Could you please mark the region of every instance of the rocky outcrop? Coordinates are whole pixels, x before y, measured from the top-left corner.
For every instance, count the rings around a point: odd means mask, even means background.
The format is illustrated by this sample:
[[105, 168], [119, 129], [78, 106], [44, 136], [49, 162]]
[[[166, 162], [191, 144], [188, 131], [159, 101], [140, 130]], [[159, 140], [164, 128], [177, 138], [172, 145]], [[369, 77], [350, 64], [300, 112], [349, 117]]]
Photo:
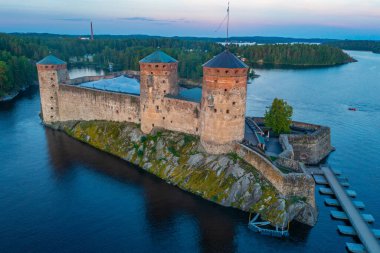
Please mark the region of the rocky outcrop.
[[182, 189], [193, 193], [203, 198], [228, 207], [232, 207], [251, 212], [260, 213], [263, 219], [268, 220], [277, 225], [286, 226], [289, 220], [297, 219], [309, 225], [314, 225], [316, 219], [304, 219], [315, 214], [315, 209], [308, 204], [304, 196], [284, 196], [257, 170], [234, 153], [223, 155], [212, 155], [205, 153], [201, 147], [198, 137], [181, 133], [162, 130], [157, 130], [149, 135], [144, 135], [137, 124], [97, 121], [89, 122], [69, 122], [55, 124], [51, 126], [62, 130], [71, 136], [90, 145], [119, 157], [138, 166], [143, 169]]

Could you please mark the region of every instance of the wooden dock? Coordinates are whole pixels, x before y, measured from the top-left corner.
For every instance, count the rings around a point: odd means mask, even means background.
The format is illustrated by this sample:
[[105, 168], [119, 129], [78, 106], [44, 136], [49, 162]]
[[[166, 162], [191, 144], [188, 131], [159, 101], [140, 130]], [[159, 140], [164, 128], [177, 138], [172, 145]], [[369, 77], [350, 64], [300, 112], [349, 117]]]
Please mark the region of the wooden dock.
[[348, 194], [348, 190], [345, 190], [338, 180], [334, 172], [328, 167], [322, 167], [321, 169], [331, 188], [331, 190], [335, 195], [341, 206], [344, 211], [344, 214], [350, 222], [352, 226], [360, 240], [363, 245], [358, 244], [346, 243], [347, 248], [352, 252], [357, 252], [380, 253], [380, 246], [374, 233], [368, 226], [366, 222], [363, 218], [363, 215], [359, 213], [358, 209], [356, 208]]

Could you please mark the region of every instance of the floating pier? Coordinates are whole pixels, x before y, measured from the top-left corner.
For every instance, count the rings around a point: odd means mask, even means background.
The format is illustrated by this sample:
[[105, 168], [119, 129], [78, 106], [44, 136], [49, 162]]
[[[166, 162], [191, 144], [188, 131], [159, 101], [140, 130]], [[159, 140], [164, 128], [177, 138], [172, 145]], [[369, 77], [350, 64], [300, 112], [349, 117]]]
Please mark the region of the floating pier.
[[[331, 206], [339, 207], [341, 206], [338, 200], [330, 198], [326, 198], [324, 202], [325, 202], [326, 205]], [[353, 205], [354, 204], [356, 208], [360, 209], [364, 209], [365, 207], [364, 203], [361, 201], [353, 201]]]
[[[318, 189], [321, 194], [328, 195], [335, 195], [334, 191], [333, 190], [329, 188], [322, 187]], [[357, 196], [356, 192], [352, 190], [346, 190], [346, 194], [351, 197], [354, 198]]]
[[346, 243], [346, 246], [348, 250], [349, 251], [353, 253], [366, 253], [365, 247], [361, 244], [351, 243]]
[[[369, 228], [366, 222], [374, 222], [374, 217], [369, 214], [360, 214], [358, 210], [350, 197], [356, 197], [356, 192], [344, 189], [341, 181], [340, 183], [336, 175], [337, 173], [326, 166], [321, 168], [328, 183], [331, 188], [320, 188], [319, 191], [322, 194], [331, 195], [335, 195], [337, 200], [342, 208], [344, 212], [336, 211], [331, 211], [331, 216], [337, 219], [345, 219], [349, 220], [353, 227], [342, 226], [339, 230], [343, 234], [352, 234], [352, 230], [359, 238], [362, 244], [350, 243], [346, 243], [347, 249], [351, 252], [356, 252], [380, 253], [380, 246], [376, 235], [378, 231]], [[334, 201], [329, 200], [326, 202], [333, 203]], [[342, 177], [339, 178], [343, 181]]]
[[[351, 236], [357, 236], [357, 234], [354, 228], [351, 226], [338, 225], [338, 230], [341, 234]], [[377, 239], [380, 239], [380, 230], [378, 229], [372, 229], [373, 234], [374, 234]]]
[[[343, 220], [347, 220], [349, 219], [346, 213], [345, 212], [337, 211], [331, 211], [330, 213], [333, 218]], [[373, 223], [375, 221], [374, 217], [370, 214], [361, 214], [363, 220], [369, 223]]]

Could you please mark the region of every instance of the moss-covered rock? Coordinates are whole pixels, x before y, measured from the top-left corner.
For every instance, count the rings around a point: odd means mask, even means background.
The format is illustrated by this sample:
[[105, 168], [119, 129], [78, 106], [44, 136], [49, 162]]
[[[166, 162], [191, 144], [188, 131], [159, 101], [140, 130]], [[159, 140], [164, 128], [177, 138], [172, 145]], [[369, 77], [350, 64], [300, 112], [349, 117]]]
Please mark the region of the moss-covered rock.
[[54, 127], [62, 130], [71, 136], [94, 147], [112, 154], [137, 165], [141, 168], [182, 189], [198, 195], [203, 198], [225, 206], [232, 207], [251, 212], [260, 213], [263, 219], [269, 220], [272, 224], [285, 225], [302, 211], [306, 205], [303, 199], [296, 196], [288, 197], [281, 196], [275, 188], [253, 167], [241, 159], [235, 153], [224, 155], [211, 155], [203, 152], [198, 137], [181, 133], [162, 130], [158, 130], [149, 135], [144, 135], [137, 124], [97, 121], [89, 122], [69, 122], [56, 124]]

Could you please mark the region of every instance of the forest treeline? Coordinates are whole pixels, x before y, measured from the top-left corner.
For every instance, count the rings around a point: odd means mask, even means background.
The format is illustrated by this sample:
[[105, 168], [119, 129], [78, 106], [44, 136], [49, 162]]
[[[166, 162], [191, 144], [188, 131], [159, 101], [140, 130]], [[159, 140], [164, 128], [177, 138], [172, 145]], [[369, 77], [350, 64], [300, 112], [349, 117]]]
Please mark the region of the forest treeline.
[[[20, 35], [0, 34], [0, 96], [21, 88], [37, 80], [35, 63], [47, 55], [53, 54], [69, 63], [69, 67], [80, 66], [90, 66], [105, 69], [112, 63], [114, 71], [126, 69], [139, 70], [138, 61], [159, 48], [175, 58], [179, 60], [179, 77], [188, 79], [200, 80], [202, 76], [202, 64], [224, 50], [224, 46], [215, 42], [207, 41], [186, 40], [175, 38], [144, 37], [118, 38], [107, 37], [103, 38], [97, 38], [93, 41], [80, 39], [70, 36], [48, 35], [40, 34]], [[255, 67], [261, 65], [292, 66], [329, 66], [343, 64], [353, 60], [339, 48], [323, 45], [293, 44], [273, 44], [271, 45], [250, 45], [242, 46], [230, 45], [229, 49], [240, 57], [245, 58], [248, 65]], [[90, 58], [84, 56], [91, 56]]]
[[343, 40], [339, 41], [335, 41], [326, 43], [328, 45], [329, 45], [343, 49], [348, 50], [367, 51], [372, 51], [372, 52], [380, 54], [380, 41], [359, 40], [358, 40]]

